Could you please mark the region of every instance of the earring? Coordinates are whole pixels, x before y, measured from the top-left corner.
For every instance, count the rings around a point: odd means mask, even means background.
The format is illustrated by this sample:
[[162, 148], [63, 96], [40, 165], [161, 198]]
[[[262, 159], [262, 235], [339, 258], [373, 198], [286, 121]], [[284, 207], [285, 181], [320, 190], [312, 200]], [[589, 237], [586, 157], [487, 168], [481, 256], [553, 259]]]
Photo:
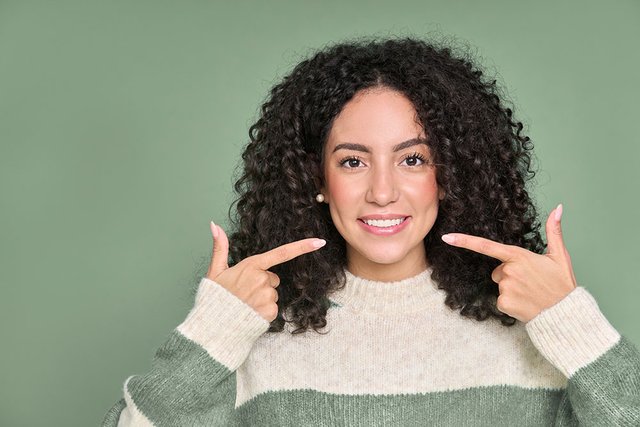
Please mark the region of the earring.
[[316, 197], [316, 201], [320, 203], [322, 203], [324, 200], [324, 195], [321, 193], [319, 193]]

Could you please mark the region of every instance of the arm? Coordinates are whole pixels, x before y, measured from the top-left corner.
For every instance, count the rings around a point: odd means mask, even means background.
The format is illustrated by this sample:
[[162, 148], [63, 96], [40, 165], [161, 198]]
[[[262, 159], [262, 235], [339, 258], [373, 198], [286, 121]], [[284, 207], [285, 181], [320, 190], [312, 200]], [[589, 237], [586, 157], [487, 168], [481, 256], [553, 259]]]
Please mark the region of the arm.
[[640, 425], [640, 352], [628, 339], [620, 335], [606, 319], [591, 294], [584, 287], [577, 287], [558, 303], [543, 311], [526, 324], [526, 329], [533, 343], [542, 355], [568, 378], [567, 390], [559, 408], [556, 421], [556, 425], [631, 426]]
[[248, 305], [220, 285], [205, 277], [200, 282], [194, 306], [184, 321], [172, 332], [167, 340], [157, 351], [152, 361], [151, 370], [145, 374], [129, 376], [124, 384], [124, 396], [105, 415], [103, 426], [111, 427], [157, 425], [231, 425], [233, 420], [236, 393], [235, 380], [235, 371], [244, 362], [257, 338], [268, 329], [270, 323]]

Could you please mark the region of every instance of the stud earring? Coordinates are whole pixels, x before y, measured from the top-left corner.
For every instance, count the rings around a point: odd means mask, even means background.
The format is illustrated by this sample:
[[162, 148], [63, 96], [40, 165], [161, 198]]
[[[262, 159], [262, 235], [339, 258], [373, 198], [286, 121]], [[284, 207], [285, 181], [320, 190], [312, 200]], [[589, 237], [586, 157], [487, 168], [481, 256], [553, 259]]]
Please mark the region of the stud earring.
[[322, 203], [324, 200], [324, 195], [321, 193], [319, 193], [316, 197], [316, 201], [320, 203]]

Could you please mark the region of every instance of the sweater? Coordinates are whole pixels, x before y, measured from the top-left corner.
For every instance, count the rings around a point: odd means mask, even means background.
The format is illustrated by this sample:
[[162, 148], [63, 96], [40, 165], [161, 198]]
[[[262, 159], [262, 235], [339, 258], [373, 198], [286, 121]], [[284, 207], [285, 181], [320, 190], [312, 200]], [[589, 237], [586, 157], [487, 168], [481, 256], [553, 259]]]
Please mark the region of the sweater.
[[107, 411], [102, 426], [434, 426], [576, 426], [640, 426], [640, 352], [606, 320], [592, 295], [582, 285], [525, 324], [519, 321], [507, 328], [495, 319], [480, 321], [464, 317], [444, 304], [446, 294], [431, 278], [431, 266], [418, 275], [398, 281], [380, 282], [357, 277], [347, 270], [345, 287], [328, 295], [331, 305], [327, 312], [327, 326], [318, 333], [312, 330], [292, 336], [289, 322], [281, 333], [266, 333], [270, 323], [224, 287], [205, 277], [199, 283], [194, 305], [184, 321], [173, 330], [153, 358], [150, 371], [126, 378], [121, 399]]

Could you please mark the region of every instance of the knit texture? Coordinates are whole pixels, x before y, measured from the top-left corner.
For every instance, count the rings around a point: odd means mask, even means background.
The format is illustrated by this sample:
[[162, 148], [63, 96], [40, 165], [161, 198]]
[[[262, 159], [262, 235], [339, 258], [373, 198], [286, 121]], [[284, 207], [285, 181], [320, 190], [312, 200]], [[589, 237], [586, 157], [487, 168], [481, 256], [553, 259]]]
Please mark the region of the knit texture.
[[430, 268], [415, 276], [396, 282], [378, 282], [357, 277], [346, 270], [346, 287], [328, 296], [332, 303], [321, 335], [312, 330], [294, 336], [288, 323], [282, 333], [265, 333], [270, 324], [254, 310], [216, 282], [202, 278], [193, 309], [156, 352], [150, 371], [125, 379], [123, 396], [106, 414], [102, 426], [398, 426], [453, 425], [530, 426], [553, 425], [640, 426], [640, 352], [606, 320], [591, 294], [583, 287], [576, 288], [568, 296], [527, 323], [506, 327], [493, 319], [481, 322], [464, 317], [444, 304], [446, 292], [437, 288]]

